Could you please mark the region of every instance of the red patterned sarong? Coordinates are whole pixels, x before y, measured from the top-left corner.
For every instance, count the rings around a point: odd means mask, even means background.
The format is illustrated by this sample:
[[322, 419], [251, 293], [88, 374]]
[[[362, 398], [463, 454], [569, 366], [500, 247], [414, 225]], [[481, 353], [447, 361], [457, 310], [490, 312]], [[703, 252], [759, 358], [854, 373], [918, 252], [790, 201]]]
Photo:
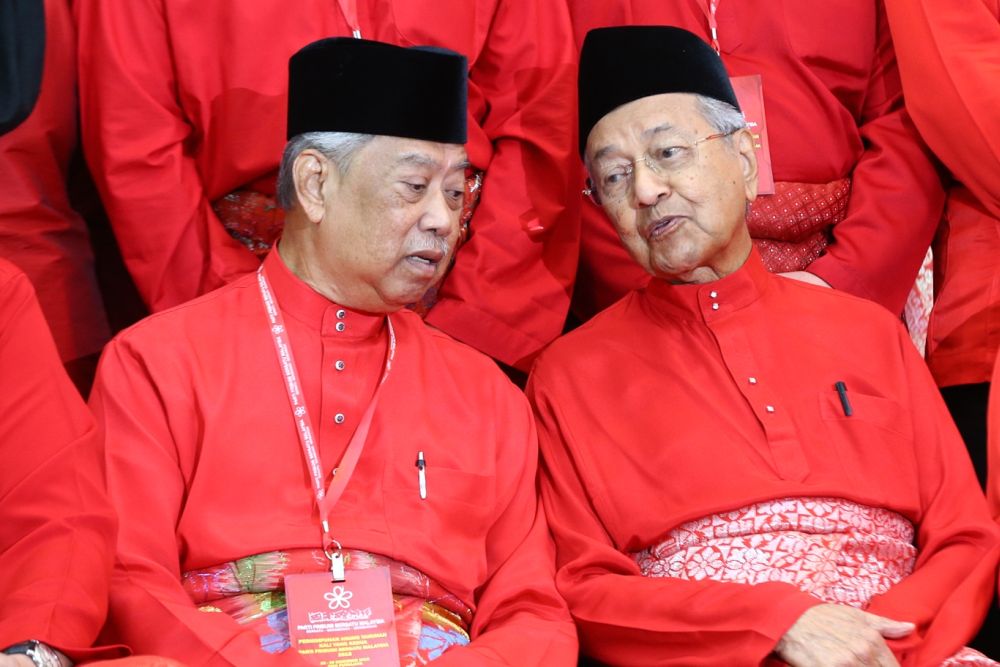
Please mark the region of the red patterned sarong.
[[[844, 604], [864, 609], [874, 596], [885, 592], [912, 572], [917, 553], [913, 545], [914, 529], [909, 521], [897, 513], [836, 498], [789, 498], [764, 502], [688, 522], [671, 531], [663, 542], [632, 555], [643, 576], [701, 580], [708, 579], [754, 585], [767, 582], [789, 583], [828, 603]], [[1000, 664], [971, 649], [966, 648], [945, 662], [943, 666]]]
[[[270, 552], [251, 556], [220, 565], [187, 572], [182, 577], [183, 587], [200, 610], [209, 613], [227, 613], [239, 623], [255, 630], [259, 634], [262, 649], [269, 653], [280, 653], [290, 648], [284, 585], [285, 575], [329, 571], [329, 562], [321, 550], [299, 549], [285, 552]], [[344, 549], [345, 569], [349, 571], [385, 566], [389, 567], [395, 610], [395, 619], [401, 667], [414, 667], [428, 664], [451, 647], [468, 644], [472, 610], [444, 588], [414, 568], [389, 558], [361, 551]]]

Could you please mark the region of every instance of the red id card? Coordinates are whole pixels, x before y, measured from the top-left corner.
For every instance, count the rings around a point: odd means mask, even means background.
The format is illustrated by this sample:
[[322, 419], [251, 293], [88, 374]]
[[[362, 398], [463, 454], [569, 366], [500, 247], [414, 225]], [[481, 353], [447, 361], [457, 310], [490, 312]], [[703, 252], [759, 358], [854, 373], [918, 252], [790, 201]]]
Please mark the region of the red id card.
[[768, 137], [762, 90], [762, 77], [758, 75], [731, 77], [731, 83], [749, 128], [753, 136], [758, 165], [758, 195], [773, 195], [775, 191], [769, 148]]
[[291, 646], [312, 664], [324, 667], [400, 667], [398, 647], [394, 623], [394, 610], [388, 567], [348, 571], [345, 582], [332, 582], [330, 572], [286, 576], [285, 585]]

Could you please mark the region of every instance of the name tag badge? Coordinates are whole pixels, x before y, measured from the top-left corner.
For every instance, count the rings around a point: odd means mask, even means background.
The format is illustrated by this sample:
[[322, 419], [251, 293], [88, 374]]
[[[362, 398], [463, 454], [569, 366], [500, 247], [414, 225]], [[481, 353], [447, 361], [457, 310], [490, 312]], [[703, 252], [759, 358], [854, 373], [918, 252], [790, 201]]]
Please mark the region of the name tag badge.
[[389, 571], [385, 566], [371, 569], [350, 571], [345, 582], [332, 582], [330, 572], [292, 575], [285, 578], [285, 585], [291, 646], [312, 664], [324, 667], [400, 667], [397, 639], [394, 624], [394, 610]]
[[775, 193], [762, 91], [762, 75], [746, 75], [748, 76], [731, 77], [731, 83], [750, 130], [753, 135], [758, 165], [758, 195], [769, 195]]

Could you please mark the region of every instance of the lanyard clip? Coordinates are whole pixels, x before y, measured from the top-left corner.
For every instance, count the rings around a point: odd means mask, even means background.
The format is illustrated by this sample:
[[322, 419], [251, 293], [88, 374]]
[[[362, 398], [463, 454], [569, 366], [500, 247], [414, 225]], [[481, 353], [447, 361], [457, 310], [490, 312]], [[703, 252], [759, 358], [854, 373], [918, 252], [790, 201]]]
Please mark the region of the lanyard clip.
[[346, 579], [345, 567], [341, 544], [336, 540], [330, 539], [328, 543], [324, 548], [324, 552], [331, 563], [331, 582], [344, 582]]

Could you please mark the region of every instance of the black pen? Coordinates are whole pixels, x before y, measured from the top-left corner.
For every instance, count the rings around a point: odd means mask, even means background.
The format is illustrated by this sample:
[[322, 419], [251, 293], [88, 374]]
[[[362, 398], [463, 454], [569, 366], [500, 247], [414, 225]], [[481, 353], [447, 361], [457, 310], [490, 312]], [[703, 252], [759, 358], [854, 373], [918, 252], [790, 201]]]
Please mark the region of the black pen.
[[846, 385], [842, 380], [835, 383], [835, 388], [838, 393], [839, 397], [845, 416], [851, 417], [853, 412], [847, 396], [847, 389]]

